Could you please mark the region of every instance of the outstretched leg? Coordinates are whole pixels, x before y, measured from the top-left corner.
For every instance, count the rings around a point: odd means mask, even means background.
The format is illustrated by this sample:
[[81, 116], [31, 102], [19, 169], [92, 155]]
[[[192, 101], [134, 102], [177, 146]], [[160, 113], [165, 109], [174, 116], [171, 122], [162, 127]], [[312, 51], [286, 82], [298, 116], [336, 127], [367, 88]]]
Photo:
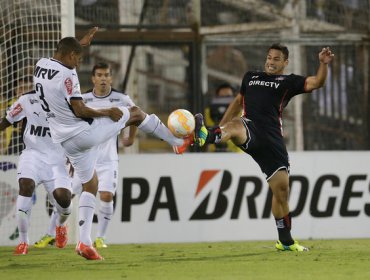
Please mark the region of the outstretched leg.
[[184, 139], [175, 137], [171, 132], [162, 122], [158, 117], [154, 114], [149, 115], [143, 112], [140, 108], [134, 106], [129, 109], [130, 113], [130, 117], [126, 124], [126, 126], [132, 125], [136, 125], [139, 129], [146, 133], [150, 134], [168, 143], [174, 147], [174, 151], [179, 154], [183, 153], [192, 142], [187, 138]]
[[204, 145], [204, 144], [225, 143], [230, 139], [236, 146], [243, 145], [248, 139], [246, 129], [243, 123], [240, 118], [236, 118], [224, 124], [224, 126], [218, 126], [211, 128], [207, 128], [205, 127], [202, 114], [199, 113], [195, 115], [195, 120], [196, 124], [194, 134], [195, 132], [194, 138], [195, 144], [200, 147]]

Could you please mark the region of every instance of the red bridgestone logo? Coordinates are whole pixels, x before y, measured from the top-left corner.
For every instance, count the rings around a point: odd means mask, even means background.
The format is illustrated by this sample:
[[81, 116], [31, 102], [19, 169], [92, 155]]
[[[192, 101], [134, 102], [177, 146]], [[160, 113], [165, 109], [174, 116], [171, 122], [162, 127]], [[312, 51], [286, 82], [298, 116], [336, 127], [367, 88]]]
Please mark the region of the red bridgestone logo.
[[198, 185], [196, 191], [195, 196], [197, 196], [211, 179], [221, 170], [205, 170], [201, 173]]

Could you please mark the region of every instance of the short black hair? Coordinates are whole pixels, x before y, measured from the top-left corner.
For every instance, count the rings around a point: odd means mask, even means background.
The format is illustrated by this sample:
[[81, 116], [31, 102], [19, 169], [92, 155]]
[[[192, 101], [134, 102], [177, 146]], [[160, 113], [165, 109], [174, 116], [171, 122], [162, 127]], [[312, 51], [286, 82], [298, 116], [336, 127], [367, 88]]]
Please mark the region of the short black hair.
[[74, 52], [77, 54], [81, 54], [83, 50], [81, 45], [77, 39], [73, 37], [66, 37], [62, 39], [61, 39], [58, 44], [57, 47], [57, 52], [64, 56], [72, 52]]
[[216, 96], [218, 96], [221, 89], [228, 88], [230, 88], [232, 91], [234, 95], [235, 88], [234, 90], [234, 87], [229, 83], [226, 82], [221, 84], [216, 88]]
[[284, 56], [284, 57], [286, 61], [289, 57], [289, 51], [287, 47], [286, 46], [279, 43], [275, 43], [271, 45], [268, 50], [269, 52], [272, 49], [278, 50], [282, 52]]
[[104, 62], [100, 62], [98, 63], [93, 66], [92, 73], [91, 72], [92, 76], [94, 76], [97, 69], [108, 69], [110, 70], [110, 74], [112, 74], [111, 71], [110, 65]]

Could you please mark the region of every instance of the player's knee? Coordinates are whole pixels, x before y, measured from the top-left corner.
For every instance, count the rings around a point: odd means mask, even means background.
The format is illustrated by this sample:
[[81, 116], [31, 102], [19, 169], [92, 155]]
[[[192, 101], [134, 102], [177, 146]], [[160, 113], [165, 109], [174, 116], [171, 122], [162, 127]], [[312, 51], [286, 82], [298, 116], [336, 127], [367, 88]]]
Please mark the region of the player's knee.
[[70, 206], [71, 202], [71, 196], [72, 196], [71, 192], [67, 189], [62, 188], [58, 188], [54, 190], [53, 195], [55, 200], [61, 207], [66, 208]]
[[109, 202], [113, 201], [113, 193], [112, 193], [108, 191], [101, 191], [99, 192], [100, 198], [100, 200], [105, 202]]
[[228, 131], [229, 137], [233, 142], [236, 145], [242, 145], [246, 143], [249, 139], [248, 140], [248, 135], [246, 129], [239, 119], [235, 119], [231, 122], [230, 122], [226, 125], [225, 125], [224, 129]]
[[31, 197], [35, 189], [35, 183], [32, 179], [26, 178], [20, 178], [18, 182], [19, 182], [19, 194], [26, 197]]
[[137, 106], [133, 106], [129, 108], [130, 112], [130, 118], [128, 122], [126, 123], [129, 125], [136, 125], [136, 126], [140, 124], [144, 119], [146, 114], [138, 107]]
[[286, 185], [282, 186], [279, 190], [280, 195], [282, 200], [287, 201], [289, 196], [289, 186], [284, 186]]
[[281, 172], [279, 172], [273, 176], [269, 181], [269, 185], [276, 200], [280, 203], [287, 203], [289, 196], [289, 181], [286, 176], [282, 176], [285, 175]]
[[289, 185], [287, 185], [282, 183], [276, 185], [273, 191], [273, 193], [277, 201], [281, 203], [286, 203], [288, 202], [289, 194]]
[[72, 204], [70, 201], [69, 205], [65, 206], [67, 205], [62, 205], [57, 202], [55, 203], [55, 207], [57, 210], [57, 212], [61, 215], [67, 216], [70, 215], [72, 208]]

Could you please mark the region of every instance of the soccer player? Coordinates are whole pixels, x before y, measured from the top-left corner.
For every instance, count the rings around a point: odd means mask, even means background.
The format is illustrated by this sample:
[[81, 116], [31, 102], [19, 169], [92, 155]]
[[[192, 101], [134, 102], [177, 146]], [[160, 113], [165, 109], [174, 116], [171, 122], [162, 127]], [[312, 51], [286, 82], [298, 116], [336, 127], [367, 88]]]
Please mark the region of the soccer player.
[[28, 238], [29, 218], [31, 214], [32, 202], [32, 194], [34, 193], [35, 187], [42, 183], [48, 194], [52, 199], [58, 213], [58, 218], [56, 221], [56, 246], [63, 249], [67, 243], [67, 235], [66, 222], [68, 217], [71, 212], [71, 181], [65, 163], [66, 161], [62, 147], [58, 144], [54, 144], [51, 139], [47, 117], [41, 107], [41, 102], [37, 97], [35, 91], [31, 91], [22, 95], [8, 110], [6, 116], [0, 121], [0, 132], [13, 124], [20, 121], [24, 121], [23, 134], [23, 139], [25, 147], [20, 156], [17, 173], [17, 177], [19, 185], [19, 193], [16, 204], [17, 213], [16, 211], [19, 233], [19, 243], [14, 252], [15, 255], [23, 255], [28, 253], [29, 242]]
[[[202, 146], [206, 143], [222, 143], [231, 140], [256, 161], [265, 175], [273, 194], [272, 201], [272, 212], [275, 218], [279, 239], [276, 244], [277, 250], [308, 251], [306, 247], [300, 245], [291, 235], [291, 216], [288, 203], [289, 189], [289, 172], [290, 166], [287, 152], [282, 133], [282, 112], [292, 97], [301, 93], [308, 93], [323, 86], [327, 77], [328, 67], [334, 56], [329, 47], [323, 48], [318, 55], [319, 65], [316, 75], [305, 77], [292, 74], [284, 76], [284, 70], [288, 63], [289, 52], [286, 46], [279, 44], [274, 44], [268, 49], [264, 72], [248, 72], [243, 76], [240, 92], [229, 106], [218, 127], [207, 129], [203, 123], [203, 117], [200, 113], [195, 116], [196, 124], [194, 140], [196, 145]], [[243, 113], [242, 117], [237, 116], [243, 107]]]
[[[98, 151], [98, 156], [96, 166], [96, 170], [99, 181], [98, 188], [100, 199], [100, 208], [98, 212], [98, 229], [96, 238], [94, 244], [96, 248], [106, 248], [105, 239], [108, 224], [113, 214], [113, 197], [116, 191], [116, 187], [118, 182], [118, 162], [117, 137], [113, 136], [106, 142], [100, 145]], [[117, 107], [121, 106], [130, 107], [136, 106], [127, 94], [119, 92], [111, 87], [112, 81], [112, 76], [111, 69], [107, 63], [99, 63], [94, 66], [92, 72], [92, 81], [94, 88], [83, 95], [83, 99], [86, 105], [93, 108], [106, 108], [114, 106]], [[130, 146], [133, 144], [137, 130], [137, 126], [131, 125], [129, 128], [129, 134], [127, 138], [123, 138], [123, 142], [124, 146]]]
[[[113, 205], [113, 197], [116, 191], [116, 187], [118, 183], [118, 162], [117, 139], [116, 134], [106, 142], [99, 146], [97, 160], [95, 167], [98, 179], [98, 190], [100, 198], [100, 208], [98, 212], [98, 230], [94, 245], [97, 248], [107, 248], [105, 240], [106, 232], [114, 210]], [[131, 107], [135, 105], [129, 96], [125, 93], [119, 92], [111, 87], [112, 81], [112, 75], [110, 66], [103, 62], [95, 65], [92, 70], [92, 81], [94, 88], [82, 95], [84, 101], [87, 106], [94, 108], [108, 108], [112, 106], [124, 106]], [[130, 146], [133, 144], [137, 129], [137, 126], [130, 126], [129, 137], [122, 138], [124, 146]], [[75, 173], [72, 183], [73, 194], [80, 194], [82, 190], [81, 181]], [[35, 246], [40, 247], [44, 247], [54, 240], [50, 239], [51, 233], [49, 233], [41, 238]], [[55, 227], [51, 224], [56, 220], [52, 217], [50, 223], [49, 230]]]
[[[23, 148], [23, 143], [21, 137], [22, 132], [20, 126], [15, 125], [7, 128], [4, 134], [5, 134], [7, 146], [5, 148], [5, 153], [9, 155], [14, 154], [19, 155]], [[17, 80], [17, 85], [16, 85], [13, 98], [8, 101], [8, 108], [23, 94], [32, 90], [33, 88], [32, 76], [23, 78]]]
[[51, 136], [54, 142], [61, 144], [76, 173], [81, 180], [83, 187], [79, 200], [79, 241], [76, 247], [76, 252], [87, 259], [94, 260], [99, 260], [103, 259], [92, 245], [91, 236], [92, 221], [96, 200], [95, 196], [98, 189], [98, 180], [95, 170], [98, 146], [119, 133], [121, 129], [127, 126], [134, 125], [146, 133], [150, 133], [174, 146], [174, 150], [180, 153], [184, 152], [190, 143], [190, 139], [181, 139], [174, 136], [155, 114], [148, 115], [136, 106], [130, 107], [123, 106], [100, 109], [94, 109], [86, 106], [81, 95], [79, 79], [75, 68], [79, 66], [82, 56], [82, 46], [75, 37], [65, 37], [59, 41], [56, 52], [52, 58], [42, 58], [36, 63], [34, 74], [34, 83], [37, 94], [41, 100], [41, 104], [49, 119]]

